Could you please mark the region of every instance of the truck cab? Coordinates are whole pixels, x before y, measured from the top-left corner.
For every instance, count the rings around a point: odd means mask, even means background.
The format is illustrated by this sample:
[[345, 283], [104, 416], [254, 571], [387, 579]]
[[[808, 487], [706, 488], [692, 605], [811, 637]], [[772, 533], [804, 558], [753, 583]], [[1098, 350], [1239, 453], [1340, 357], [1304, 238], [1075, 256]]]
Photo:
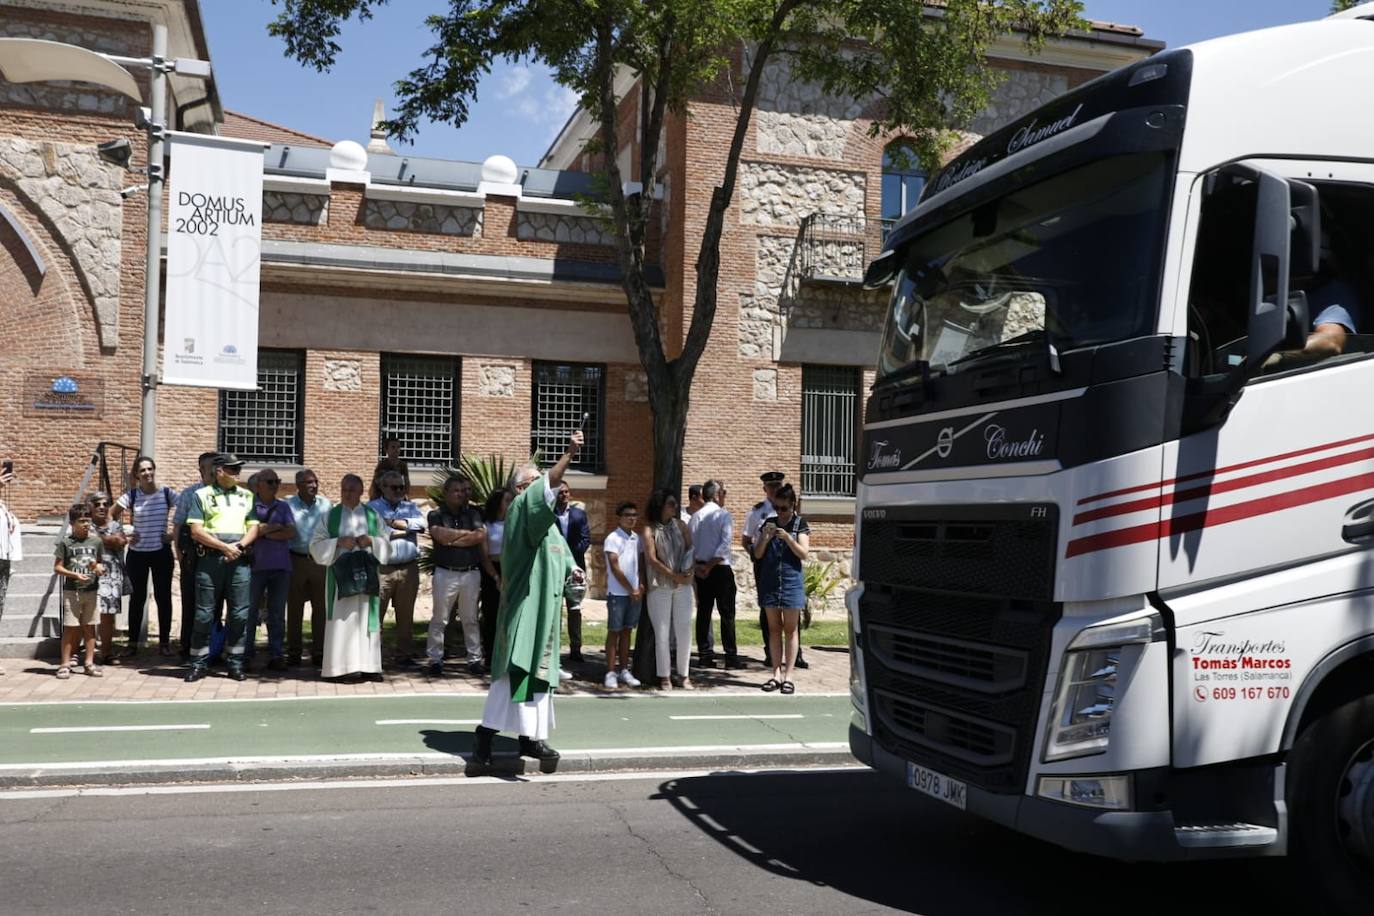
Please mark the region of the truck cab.
[[1374, 360], [1374, 123], [1353, 100], [1374, 81], [1374, 3], [1326, 20], [1237, 35], [1163, 53], [1093, 81], [976, 143], [929, 180], [921, 202], [893, 231], [865, 281], [892, 294], [865, 423], [856, 522], [856, 584], [846, 597], [853, 645], [851, 749], [860, 760], [943, 802], [1071, 849], [1138, 861], [1298, 854], [1335, 905], [1365, 912], [1374, 891]]

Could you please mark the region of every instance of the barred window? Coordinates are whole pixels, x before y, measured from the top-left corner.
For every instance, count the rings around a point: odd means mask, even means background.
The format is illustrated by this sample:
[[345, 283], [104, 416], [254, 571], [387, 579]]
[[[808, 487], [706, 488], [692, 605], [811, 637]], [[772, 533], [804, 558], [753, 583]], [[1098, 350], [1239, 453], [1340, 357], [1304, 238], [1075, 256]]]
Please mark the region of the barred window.
[[455, 462], [458, 450], [459, 364], [457, 358], [383, 354], [382, 365], [379, 447], [391, 435], [401, 442], [401, 455], [409, 465], [438, 466]]
[[304, 353], [300, 351], [259, 349], [257, 371], [258, 391], [220, 390], [217, 433], [219, 451], [232, 452], [245, 461], [257, 463], [297, 465], [302, 463], [303, 446]]
[[572, 466], [580, 470], [599, 473], [604, 470], [603, 436], [605, 403], [605, 371], [603, 366], [536, 362], [533, 366], [531, 450], [537, 452], [546, 466], [552, 464], [564, 452], [568, 437], [580, 424], [584, 413], [591, 414], [585, 436], [585, 444]]
[[859, 371], [853, 368], [821, 366], [803, 366], [802, 446], [802, 480], [803, 496], [849, 497], [855, 495], [855, 454], [858, 435], [857, 417], [859, 385]]

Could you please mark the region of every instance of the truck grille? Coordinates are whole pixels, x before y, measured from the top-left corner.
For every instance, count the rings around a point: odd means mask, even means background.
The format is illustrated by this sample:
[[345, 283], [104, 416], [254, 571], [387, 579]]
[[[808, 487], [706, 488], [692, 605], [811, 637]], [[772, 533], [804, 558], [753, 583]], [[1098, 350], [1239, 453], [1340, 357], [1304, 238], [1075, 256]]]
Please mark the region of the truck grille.
[[[866, 587], [860, 607], [862, 641], [875, 738], [887, 751], [996, 793], [1013, 794], [1023, 791], [1036, 731], [1052, 631], [1062, 612], [1051, 600], [1055, 549], [1055, 508], [1044, 506], [1033, 520], [1023, 507], [959, 507], [955, 509], [895, 510], [902, 514], [884, 519], [866, 512], [860, 547], [860, 575]], [[969, 555], [970, 528], [978, 529], [979, 543], [1010, 552], [1010, 564], [997, 552], [979, 559], [976, 572], [960, 565]], [[943, 557], [942, 564], [900, 563], [914, 540], [926, 554]]]

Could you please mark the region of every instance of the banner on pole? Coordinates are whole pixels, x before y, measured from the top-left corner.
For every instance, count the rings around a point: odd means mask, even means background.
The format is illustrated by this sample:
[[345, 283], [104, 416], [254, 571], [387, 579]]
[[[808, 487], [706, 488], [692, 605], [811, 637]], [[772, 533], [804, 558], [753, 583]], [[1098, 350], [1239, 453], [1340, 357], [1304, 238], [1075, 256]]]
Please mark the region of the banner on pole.
[[257, 389], [263, 143], [169, 131], [171, 165], [168, 204], [163, 384], [246, 390]]

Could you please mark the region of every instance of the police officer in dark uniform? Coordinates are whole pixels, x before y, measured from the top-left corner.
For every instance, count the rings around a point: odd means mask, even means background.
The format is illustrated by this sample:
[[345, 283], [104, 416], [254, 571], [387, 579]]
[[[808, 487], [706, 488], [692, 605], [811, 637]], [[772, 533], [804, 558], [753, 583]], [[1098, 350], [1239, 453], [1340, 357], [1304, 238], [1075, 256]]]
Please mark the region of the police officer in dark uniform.
[[[768, 471], [760, 475], [765, 495], [765, 499], [755, 504], [746, 518], [742, 536], [742, 543], [750, 558], [753, 567], [759, 611], [760, 628], [764, 636], [765, 665], [772, 667], [768, 639], [768, 623], [762, 600], [762, 590], [758, 580], [759, 561], [753, 557], [753, 545], [764, 520], [776, 514], [776, 510], [772, 505], [771, 500], [785, 480], [785, 473], [780, 471]], [[804, 669], [810, 667], [803, 658], [799, 644], [795, 667]]]

